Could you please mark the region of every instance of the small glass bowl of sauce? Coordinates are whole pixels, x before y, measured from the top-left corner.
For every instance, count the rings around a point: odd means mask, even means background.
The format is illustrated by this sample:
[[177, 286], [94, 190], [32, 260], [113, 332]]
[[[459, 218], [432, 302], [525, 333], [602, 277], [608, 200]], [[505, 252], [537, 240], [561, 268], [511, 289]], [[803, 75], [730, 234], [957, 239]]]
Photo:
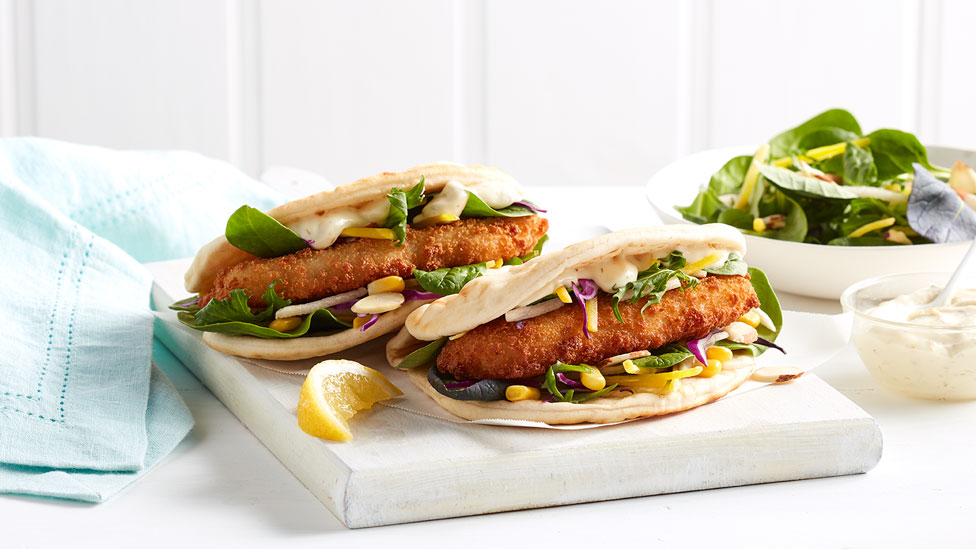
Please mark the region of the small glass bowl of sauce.
[[948, 305], [939, 309], [917, 310], [915, 306], [931, 302], [949, 279], [951, 273], [926, 272], [893, 274], [861, 281], [847, 288], [840, 298], [845, 311], [854, 313], [852, 340], [858, 354], [870, 373], [886, 388], [904, 395], [918, 398], [944, 400], [976, 400], [976, 279], [964, 280]]

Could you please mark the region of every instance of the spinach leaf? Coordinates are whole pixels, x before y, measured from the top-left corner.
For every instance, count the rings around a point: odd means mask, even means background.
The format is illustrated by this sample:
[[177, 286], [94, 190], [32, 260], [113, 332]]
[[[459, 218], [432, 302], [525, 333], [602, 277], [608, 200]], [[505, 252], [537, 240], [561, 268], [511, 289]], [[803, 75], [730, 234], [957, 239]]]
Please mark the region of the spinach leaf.
[[711, 176], [708, 187], [716, 196], [738, 192], [742, 185], [749, 167], [752, 161], [752, 156], [739, 156], [731, 159], [720, 169]]
[[423, 175], [419, 183], [407, 191], [393, 188], [387, 196], [390, 203], [389, 213], [382, 227], [392, 229], [397, 238], [394, 245], [398, 247], [403, 246], [406, 236], [406, 231], [409, 210], [422, 204], [424, 200], [425, 179]]
[[799, 150], [805, 152], [815, 148], [846, 142], [854, 141], [861, 138], [861, 135], [844, 129], [833, 127], [828, 127], [811, 131], [800, 138], [796, 145]]
[[535, 212], [530, 208], [520, 205], [514, 204], [497, 210], [489, 206], [472, 192], [468, 191], [468, 199], [462, 212], [460, 217], [520, 217], [524, 216], [535, 215]]
[[592, 392], [585, 392], [579, 395], [576, 394], [576, 390], [571, 388], [564, 393], [560, 391], [558, 379], [556, 373], [577, 372], [588, 372], [594, 369], [586, 365], [574, 365], [557, 362], [546, 371], [542, 386], [554, 397], [553, 400], [562, 402], [581, 403], [604, 395], [616, 388], [617, 384], [610, 385], [598, 391]]
[[748, 234], [786, 241], [803, 242], [808, 232], [807, 218], [803, 209], [796, 200], [784, 193], [778, 191], [766, 193], [759, 205], [759, 217], [764, 217], [775, 214], [781, 214], [786, 216], [786, 225], [781, 229], [773, 229], [758, 233], [751, 231], [747, 231]]
[[729, 209], [729, 207], [720, 201], [715, 193], [711, 190], [702, 190], [696, 197], [694, 201], [687, 207], [675, 206], [675, 210], [681, 213], [682, 217], [689, 221], [699, 224], [704, 224], [714, 221], [721, 211]]
[[800, 148], [800, 143], [803, 138], [814, 131], [826, 128], [832, 128], [846, 131], [861, 136], [862, 131], [855, 117], [848, 111], [841, 109], [832, 109], [819, 114], [796, 127], [779, 134], [769, 141], [771, 158], [777, 158], [805, 152], [805, 150]]
[[396, 367], [398, 369], [410, 369], [434, 363], [441, 349], [447, 341], [447, 337], [442, 337], [423, 346], [408, 354]]
[[310, 246], [309, 244], [296, 233], [283, 225], [272, 217], [255, 208], [245, 205], [234, 212], [227, 221], [225, 236], [229, 243], [243, 251], [262, 258], [272, 258], [290, 254]]
[[199, 296], [191, 296], [189, 297], [171, 304], [168, 308], [172, 310], [190, 312], [194, 312], [200, 310], [199, 301]]
[[222, 299], [213, 299], [193, 315], [197, 326], [236, 321], [250, 323], [257, 323], [272, 319], [274, 314], [278, 309], [290, 305], [292, 301], [279, 297], [273, 288], [280, 280], [275, 280], [268, 287], [262, 296], [262, 298], [268, 306], [258, 314], [253, 313], [247, 303], [250, 295], [246, 290], [240, 289], [232, 290], [228, 298]]
[[[760, 308], [769, 316], [775, 327], [775, 332], [762, 325], [756, 328], [759, 336], [770, 341], [775, 341], [782, 328], [783, 318], [780, 304], [764, 273], [757, 268], [749, 267], [750, 281], [761, 303]], [[723, 339], [715, 344], [736, 351], [745, 351], [754, 356], [759, 356], [768, 349], [764, 346], [757, 344], [742, 344]]]
[[751, 231], [753, 228], [753, 222], [755, 218], [753, 215], [745, 211], [734, 209], [729, 209], [720, 213], [717, 219], [717, 222], [727, 224], [746, 231]]
[[281, 332], [268, 327], [276, 311], [285, 306], [289, 305], [291, 301], [279, 297], [274, 290], [275, 281], [268, 288], [262, 297], [269, 306], [259, 313], [253, 313], [247, 303], [249, 296], [245, 290], [232, 290], [228, 298], [220, 300], [211, 300], [206, 306], [194, 313], [182, 310], [177, 316], [183, 324], [195, 329], [232, 335], [246, 335], [264, 338], [287, 339], [303, 336], [310, 331], [333, 331], [342, 330], [352, 327], [350, 323], [337, 319], [328, 309], [320, 309], [304, 317], [301, 324], [296, 328], [287, 332]]
[[812, 177], [808, 177], [787, 169], [769, 165], [759, 165], [760, 173], [777, 187], [794, 195], [815, 198], [823, 198], [841, 200], [850, 200], [858, 197], [839, 185]]
[[928, 161], [926, 149], [914, 135], [897, 130], [889, 129], [880, 129], [868, 135], [871, 140], [869, 145], [877, 168], [877, 179], [886, 180], [901, 174], [913, 172], [913, 163], [918, 163], [929, 169], [935, 169]]
[[920, 164], [914, 164], [914, 182], [907, 206], [907, 219], [911, 228], [923, 236], [937, 243], [956, 242], [976, 239], [976, 212], [969, 208], [948, 185], [938, 180]]
[[852, 142], [848, 142], [845, 149], [843, 157], [843, 173], [844, 183], [848, 185], [873, 185], [877, 183], [878, 179], [878, 170], [875, 165], [873, 156], [871, 152], [865, 149], [859, 147]]
[[505, 391], [509, 384], [507, 381], [495, 379], [480, 380], [468, 386], [452, 389], [446, 387], [446, 383], [457, 383], [458, 380], [447, 374], [443, 374], [437, 370], [436, 366], [432, 366], [428, 371], [427, 380], [438, 393], [456, 400], [482, 401], [505, 400]]
[[666, 257], [659, 259], [659, 264], [655, 264], [658, 266], [652, 266], [651, 269], [664, 268], [674, 270], [680, 269], [685, 266], [687, 262], [683, 255], [683, 253], [679, 251], [671, 251]]
[[738, 275], [742, 276], [747, 274], [748, 270], [747, 264], [743, 261], [739, 255], [735, 253], [731, 253], [723, 265], [717, 267], [715, 266], [704, 269], [705, 272], [718, 275]]
[[505, 265], [519, 265], [524, 263], [541, 255], [544, 244], [549, 240], [548, 234], [544, 234], [536, 243], [531, 251], [520, 257], [514, 257], [504, 262]]
[[416, 269], [412, 272], [419, 284], [427, 291], [444, 296], [458, 293], [467, 283], [481, 276], [487, 272], [487, 263], [479, 263], [472, 265], [442, 268], [432, 271], [425, 271]]
[[[611, 299], [612, 309], [618, 321], [624, 322], [619, 310], [619, 302], [625, 299], [631, 303], [635, 303], [641, 299], [647, 300], [641, 309], [641, 314], [648, 307], [659, 302], [667, 290], [667, 282], [676, 277], [682, 284], [683, 291], [692, 290], [697, 284], [698, 280], [678, 270], [662, 269], [660, 265], [656, 264], [646, 271], [639, 273], [636, 281], [629, 283], [618, 289]], [[631, 293], [630, 298], [626, 296]]]
[[767, 314], [775, 327], [775, 332], [761, 325], [756, 329], [760, 336], [771, 341], [775, 341], [782, 328], [783, 322], [783, 316], [780, 303], [764, 272], [756, 267], [749, 267], [748, 272], [750, 276], [750, 282], [760, 301], [760, 309]]
[[670, 344], [653, 351], [657, 354], [633, 360], [634, 365], [643, 368], [663, 369], [672, 367], [676, 365], [689, 357], [693, 356], [691, 352], [684, 346], [675, 344]]

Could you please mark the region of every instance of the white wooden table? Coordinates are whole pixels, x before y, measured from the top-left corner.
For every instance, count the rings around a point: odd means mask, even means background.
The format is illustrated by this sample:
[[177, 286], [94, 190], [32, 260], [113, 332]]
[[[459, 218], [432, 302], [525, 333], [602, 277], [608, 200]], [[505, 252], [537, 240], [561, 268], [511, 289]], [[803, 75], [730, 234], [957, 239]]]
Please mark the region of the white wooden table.
[[[110, 501], [97, 506], [24, 497], [0, 496], [0, 547], [140, 545], [154, 547], [216, 545], [248, 548], [276, 544], [315, 547], [429, 546], [508, 547], [576, 546], [584, 543], [638, 546], [902, 547], [973, 547], [976, 541], [972, 518], [976, 511], [976, 445], [973, 434], [976, 423], [976, 403], [934, 403], [903, 398], [880, 389], [849, 349], [816, 373], [877, 419], [884, 434], [884, 453], [878, 466], [869, 474], [668, 495], [348, 531], [192, 375], [182, 368], [166, 371], [192, 410], [198, 424], [189, 437], [149, 475]], [[554, 223], [577, 220], [591, 225], [623, 216], [639, 216], [650, 223], [655, 220], [638, 187], [608, 187], [601, 189], [538, 189], [529, 193], [536, 202], [549, 208]], [[837, 313], [837, 304], [782, 295], [786, 308]], [[566, 208], [585, 205], [587, 215], [565, 216]]]

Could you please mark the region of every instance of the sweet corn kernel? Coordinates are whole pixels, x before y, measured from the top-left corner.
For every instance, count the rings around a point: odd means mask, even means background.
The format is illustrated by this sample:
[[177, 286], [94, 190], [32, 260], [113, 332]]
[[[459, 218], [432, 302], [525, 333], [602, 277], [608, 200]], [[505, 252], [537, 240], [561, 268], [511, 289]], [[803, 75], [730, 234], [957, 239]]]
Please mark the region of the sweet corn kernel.
[[722, 371], [722, 365], [721, 361], [714, 359], [708, 359], [707, 364], [703, 369], [699, 377], [709, 378], [714, 376]]
[[448, 340], [451, 341], [458, 339], [464, 336], [467, 332], [468, 331], [466, 331], [450, 336], [449, 336]]
[[754, 218], [753, 223], [753, 230], [760, 233], [766, 231], [766, 225], [765, 221], [761, 218]]
[[727, 361], [733, 359], [733, 352], [729, 349], [725, 347], [715, 346], [711, 346], [706, 351], [706, 357], [709, 359], [715, 359], [721, 361]]
[[560, 301], [567, 304], [573, 302], [566, 288], [560, 285], [555, 291], [556, 295]]
[[416, 222], [411, 225], [415, 228], [422, 228], [430, 226], [451, 223], [459, 220], [459, 216], [448, 213], [443, 213], [421, 220], [423, 221]]
[[385, 228], [346, 228], [341, 231], [340, 236], [346, 237], [367, 238], [372, 239], [395, 240], [396, 236], [393, 230]]
[[758, 327], [761, 321], [761, 318], [757, 312], [753, 311], [749, 311], [738, 319], [739, 322], [742, 322], [751, 326], [754, 328]]
[[623, 361], [622, 366], [625, 372], [629, 374], [640, 374], [640, 369], [632, 360], [628, 359], [628, 360]]
[[371, 319], [372, 315], [365, 316], [357, 316], [353, 321], [353, 328], [358, 330], [367, 322]]
[[587, 314], [587, 330], [590, 332], [598, 332], [598, 300], [594, 298], [585, 302], [585, 307]]
[[586, 388], [594, 391], [598, 391], [606, 387], [606, 380], [600, 371], [596, 368], [590, 368], [590, 371], [580, 373], [580, 381]]
[[270, 323], [269, 328], [281, 332], [288, 332], [298, 327], [302, 322], [302, 318], [298, 315], [293, 317], [288, 317], [274, 320]]
[[495, 262], [490, 262], [488, 263], [488, 267], [492, 269], [497, 269], [501, 267], [504, 263], [504, 261], [501, 257], [497, 259], [493, 261]]
[[513, 402], [527, 400], [538, 400], [540, 397], [540, 393], [539, 389], [522, 385], [509, 385], [506, 389], [505, 393], [506, 399]]
[[405, 288], [405, 283], [403, 278], [398, 276], [387, 276], [374, 281], [367, 285], [367, 290], [369, 295], [373, 295], [378, 293], [391, 292], [402, 292]]

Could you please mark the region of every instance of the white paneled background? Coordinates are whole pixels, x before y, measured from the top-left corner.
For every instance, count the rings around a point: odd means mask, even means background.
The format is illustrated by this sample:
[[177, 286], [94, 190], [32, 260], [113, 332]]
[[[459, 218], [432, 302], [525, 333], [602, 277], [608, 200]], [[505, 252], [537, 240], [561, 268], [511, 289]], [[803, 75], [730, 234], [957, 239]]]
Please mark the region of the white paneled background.
[[292, 166], [315, 171], [340, 184], [373, 173], [440, 159], [495, 165], [515, 174], [524, 184], [639, 184], [676, 157], [710, 147], [757, 142], [828, 107], [842, 106], [854, 111], [867, 131], [887, 125], [916, 132], [923, 141], [976, 148], [976, 34], [976, 2], [965, 0], [827, 0], [808, 2], [773, 0], [606, 1], [560, 0], [403, 0], [335, 1], [290, 0], [239, 2], [228, 0], [0, 0], [0, 136], [35, 135], [122, 148], [184, 148], [227, 160], [256, 176], [271, 166]]

